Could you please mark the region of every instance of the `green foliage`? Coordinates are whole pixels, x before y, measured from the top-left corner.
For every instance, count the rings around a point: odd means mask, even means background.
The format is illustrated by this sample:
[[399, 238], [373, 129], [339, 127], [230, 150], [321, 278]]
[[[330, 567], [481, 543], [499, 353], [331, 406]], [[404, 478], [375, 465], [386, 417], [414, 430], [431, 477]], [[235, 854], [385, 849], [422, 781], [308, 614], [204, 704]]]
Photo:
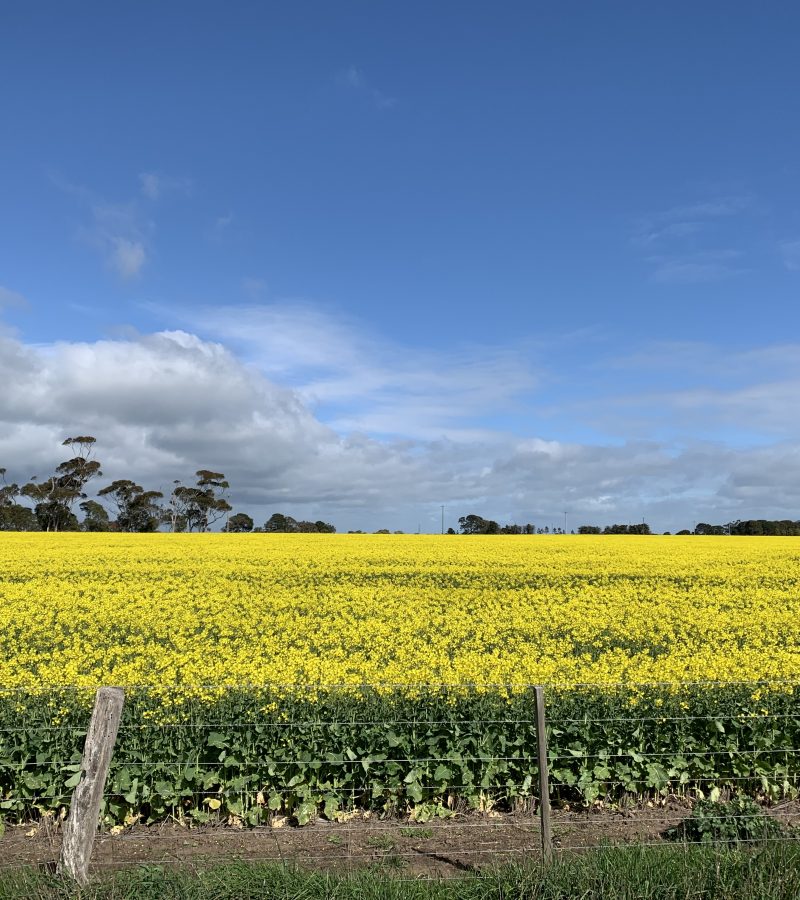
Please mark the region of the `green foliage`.
[[691, 815], [677, 826], [668, 830], [666, 836], [674, 840], [694, 842], [716, 842], [733, 843], [741, 841], [762, 841], [779, 837], [783, 829], [780, 822], [766, 813], [759, 804], [746, 797], [738, 797], [728, 801], [706, 799], [699, 801], [693, 809]]
[[40, 531], [39, 521], [34, 513], [30, 508], [13, 503], [6, 505], [0, 504], [0, 531]]
[[253, 519], [245, 513], [240, 512], [230, 516], [223, 530], [232, 533], [247, 533], [252, 531], [254, 526]]
[[[157, 491], [145, 491], [143, 487], [128, 479], [119, 479], [97, 492], [99, 496], [106, 497], [115, 504], [117, 511], [116, 527], [119, 531], [135, 533], [155, 532], [160, 524], [161, 512], [157, 502], [164, 495]], [[81, 504], [81, 508], [87, 507], [90, 502]], [[87, 510], [87, 522], [90, 514]]]
[[[172, 816], [196, 823], [233, 817], [251, 826], [267, 823], [273, 814], [290, 816], [301, 825], [320, 815], [332, 820], [353, 809], [409, 814], [417, 822], [450, 815], [455, 802], [477, 809], [511, 808], [516, 800], [537, 796], [536, 738], [532, 694], [526, 691], [505, 699], [494, 693], [425, 689], [412, 696], [357, 688], [288, 696], [261, 689], [230, 691], [214, 701], [169, 700], [140, 689], [128, 693], [103, 812], [106, 824], [118, 824], [137, 816], [146, 823]], [[769, 800], [796, 795], [800, 784], [800, 711], [793, 694], [776, 692], [753, 701], [751, 685], [712, 689], [550, 691], [548, 697], [550, 774], [553, 801], [585, 804], [625, 797], [706, 796], [716, 789], [734, 789]], [[14, 822], [65, 809], [76, 779], [93, 693], [66, 689], [37, 698], [7, 693], [0, 701], [0, 816]]]

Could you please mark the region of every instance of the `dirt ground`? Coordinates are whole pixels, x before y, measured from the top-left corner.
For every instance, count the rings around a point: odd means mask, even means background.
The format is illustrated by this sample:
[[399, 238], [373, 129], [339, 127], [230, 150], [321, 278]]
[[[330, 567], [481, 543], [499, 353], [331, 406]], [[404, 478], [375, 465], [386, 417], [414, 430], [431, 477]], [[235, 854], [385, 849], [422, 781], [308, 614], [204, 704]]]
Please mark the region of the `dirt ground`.
[[[188, 827], [172, 821], [158, 826], [137, 825], [117, 833], [101, 832], [96, 839], [91, 866], [96, 871], [140, 865], [180, 865], [196, 869], [225, 860], [267, 860], [339, 872], [362, 866], [396, 870], [412, 876], [445, 876], [484, 869], [497, 863], [540, 856], [541, 850], [540, 822], [537, 816], [518, 814], [472, 813], [449, 819], [418, 824], [398, 819], [357, 816], [342, 824], [319, 820], [301, 828], [279, 817], [268, 827], [245, 829], [230, 825]], [[664, 830], [684, 819], [689, 810], [677, 801], [661, 806], [623, 809], [552, 810], [553, 843], [558, 853], [584, 849], [602, 843], [662, 843]], [[0, 839], [0, 868], [24, 865], [52, 868], [59, 855], [62, 829], [56, 822], [46, 820], [36, 825], [8, 826]], [[787, 825], [800, 825], [800, 802], [784, 803], [768, 811]]]

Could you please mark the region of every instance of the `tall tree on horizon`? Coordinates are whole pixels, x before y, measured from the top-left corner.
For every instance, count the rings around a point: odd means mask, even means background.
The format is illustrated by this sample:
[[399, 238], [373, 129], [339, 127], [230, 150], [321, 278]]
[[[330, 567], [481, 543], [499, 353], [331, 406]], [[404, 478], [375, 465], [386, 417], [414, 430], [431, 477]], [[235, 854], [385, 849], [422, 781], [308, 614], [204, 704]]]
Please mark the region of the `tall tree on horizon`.
[[78, 453], [72, 458], [64, 461], [57, 466], [54, 474], [41, 482], [34, 476], [20, 490], [20, 494], [34, 501], [34, 512], [41, 527], [44, 531], [76, 530], [78, 526], [77, 518], [74, 514], [73, 509], [75, 503], [86, 498], [85, 487], [90, 480], [102, 474], [99, 462], [92, 458], [96, 441], [93, 436], [81, 435], [65, 439], [61, 444]]

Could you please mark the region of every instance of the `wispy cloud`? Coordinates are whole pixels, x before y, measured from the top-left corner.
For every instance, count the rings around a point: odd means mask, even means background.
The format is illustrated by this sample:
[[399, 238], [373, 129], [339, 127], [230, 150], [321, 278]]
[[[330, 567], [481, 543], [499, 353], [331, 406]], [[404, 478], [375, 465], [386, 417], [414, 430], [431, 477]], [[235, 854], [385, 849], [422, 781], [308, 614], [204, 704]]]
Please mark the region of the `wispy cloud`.
[[709, 246], [711, 240], [719, 241], [719, 228], [713, 226], [721, 221], [743, 214], [753, 207], [754, 199], [751, 194], [734, 194], [676, 206], [641, 217], [635, 224], [631, 242], [648, 254], [644, 259], [653, 266], [652, 279], [664, 283], [698, 283], [722, 280], [746, 272], [748, 267], [732, 263], [734, 259], [742, 256], [742, 250]]
[[634, 242], [650, 244], [656, 241], [685, 237], [699, 233], [715, 220], [738, 215], [752, 208], [755, 198], [750, 194], [734, 194], [683, 205], [677, 205], [658, 212], [650, 213], [640, 218], [636, 224], [634, 232]]
[[192, 189], [192, 181], [185, 177], [177, 177], [155, 172], [143, 172], [139, 174], [140, 188], [143, 195], [148, 199], [154, 201], [160, 199], [166, 192], [177, 191], [190, 196]]
[[21, 293], [17, 292], [0, 285], [0, 310], [7, 308], [12, 308], [21, 309], [28, 307], [28, 301]]
[[112, 265], [123, 278], [133, 278], [139, 274], [147, 259], [147, 255], [144, 246], [141, 242], [119, 237], [114, 237], [110, 260]]
[[740, 257], [740, 252], [732, 250], [716, 250], [680, 255], [671, 257], [667, 255], [654, 255], [647, 258], [654, 266], [652, 278], [658, 282], [670, 284], [715, 282], [746, 272], [747, 268], [736, 264], [736, 260]]
[[244, 277], [241, 283], [243, 293], [252, 300], [260, 300], [267, 294], [268, 286], [266, 281], [257, 277]]
[[780, 243], [779, 248], [785, 267], [791, 271], [800, 271], [800, 239], [794, 240], [787, 240]]
[[140, 275], [150, 256], [151, 240], [155, 227], [154, 222], [144, 211], [137, 196], [125, 202], [110, 202], [88, 187], [69, 182], [57, 173], [49, 172], [50, 180], [63, 192], [74, 198], [84, 218], [76, 230], [78, 238], [101, 254], [109, 267], [125, 280], [130, 280]]
[[227, 342], [270, 378], [291, 385], [312, 408], [323, 410], [326, 423], [339, 430], [430, 439], [444, 437], [462, 440], [487, 432], [481, 420], [515, 409], [538, 385], [538, 374], [525, 349], [475, 346], [441, 352], [398, 345], [374, 335], [358, 323], [334, 316], [308, 304], [273, 303], [269, 304], [201, 308], [190, 311], [160, 310], [161, 314], [198, 332]]
[[396, 98], [392, 97], [368, 83], [363, 71], [356, 66], [352, 64], [339, 72], [336, 79], [338, 84], [369, 99], [379, 109], [388, 109], [394, 106], [397, 102]]

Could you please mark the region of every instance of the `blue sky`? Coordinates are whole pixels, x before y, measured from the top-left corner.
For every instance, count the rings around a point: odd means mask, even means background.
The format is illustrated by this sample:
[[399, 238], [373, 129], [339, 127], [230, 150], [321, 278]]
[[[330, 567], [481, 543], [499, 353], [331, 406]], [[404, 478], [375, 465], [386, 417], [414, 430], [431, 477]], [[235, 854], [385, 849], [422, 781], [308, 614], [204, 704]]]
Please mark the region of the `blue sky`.
[[[213, 464], [238, 476], [242, 508], [328, 515], [344, 527], [424, 527], [444, 502], [455, 511], [553, 523], [566, 505], [582, 520], [649, 519], [660, 529], [690, 525], [699, 518], [800, 514], [795, 399], [800, 382], [800, 154], [800, 12], [794, 4], [266, 3], [194, 3], [14, 5], [4, 12], [0, 43], [0, 315], [8, 370], [22, 399], [0, 401], [5, 465], [57, 457], [57, 437], [77, 419], [107, 435], [107, 457], [125, 467], [132, 442], [158, 459], [139, 476], [169, 481], [169, 469]], [[237, 420], [220, 421], [202, 404], [184, 423], [182, 444], [164, 423], [181, 420], [199, 366], [213, 359], [220, 382], [252, 380]], [[262, 448], [269, 463], [197, 437], [204, 408], [209, 426]], [[46, 415], [31, 402], [44, 383], [67, 391]], [[130, 409], [98, 395], [98, 384], [117, 391], [133, 384]], [[174, 381], [177, 352], [194, 356], [184, 383]], [[176, 394], [168, 415], [146, 418], [173, 385]], [[140, 352], [147, 379], [127, 367]], [[78, 358], [87, 376], [71, 384]]]

